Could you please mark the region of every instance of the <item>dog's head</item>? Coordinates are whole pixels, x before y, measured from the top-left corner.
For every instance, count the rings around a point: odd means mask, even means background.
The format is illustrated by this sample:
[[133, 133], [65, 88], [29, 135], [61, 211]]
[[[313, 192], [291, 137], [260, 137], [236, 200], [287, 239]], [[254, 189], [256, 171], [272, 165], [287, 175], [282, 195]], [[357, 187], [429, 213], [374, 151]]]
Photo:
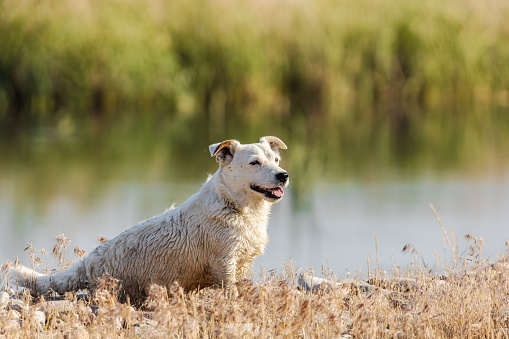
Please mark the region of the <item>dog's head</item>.
[[289, 178], [287, 172], [279, 166], [281, 158], [279, 153], [279, 149], [287, 149], [286, 145], [279, 138], [272, 136], [261, 137], [259, 143], [247, 144], [244, 145], [235, 140], [228, 140], [215, 144], [209, 146], [211, 156], [215, 156], [217, 161], [223, 169], [222, 174], [230, 187], [239, 192], [245, 192], [259, 197], [272, 202], [280, 200], [284, 194], [283, 188], [287, 186], [289, 182]]

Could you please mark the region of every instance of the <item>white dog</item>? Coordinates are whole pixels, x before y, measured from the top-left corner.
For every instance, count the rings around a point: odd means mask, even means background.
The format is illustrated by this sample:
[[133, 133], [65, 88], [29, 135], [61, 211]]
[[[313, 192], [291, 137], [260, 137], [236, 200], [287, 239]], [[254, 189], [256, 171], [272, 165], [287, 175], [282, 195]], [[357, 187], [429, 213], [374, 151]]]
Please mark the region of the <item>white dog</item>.
[[230, 288], [234, 282], [246, 276], [247, 270], [255, 258], [262, 253], [268, 241], [267, 226], [271, 205], [281, 199], [284, 194], [283, 188], [289, 184], [288, 173], [280, 167], [279, 149], [287, 149], [286, 145], [277, 137], [267, 136], [260, 139], [259, 143], [242, 145], [237, 140], [227, 140], [209, 147], [211, 156], [215, 156], [220, 166], [214, 175], [209, 178], [199, 191], [178, 207], [166, 211], [159, 215], [141, 222], [112, 239], [100, 245], [82, 260], [59, 272], [47, 276], [20, 265], [9, 268], [11, 279], [41, 295], [51, 290], [59, 293], [93, 287], [96, 280], [105, 274], [120, 280], [125, 293], [130, 296], [132, 302], [141, 303], [146, 296], [150, 285], [157, 284], [168, 287], [176, 281], [187, 291], [201, 287], [214, 286]]

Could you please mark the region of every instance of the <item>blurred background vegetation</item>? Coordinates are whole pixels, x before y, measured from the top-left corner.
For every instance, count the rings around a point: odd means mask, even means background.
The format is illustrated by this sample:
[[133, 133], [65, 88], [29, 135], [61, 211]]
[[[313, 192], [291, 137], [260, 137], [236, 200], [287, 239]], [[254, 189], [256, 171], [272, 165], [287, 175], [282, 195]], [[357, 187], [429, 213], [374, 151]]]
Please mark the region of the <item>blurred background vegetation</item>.
[[299, 112], [304, 115], [371, 120], [374, 108], [387, 107], [395, 120], [402, 120], [402, 115], [415, 115], [400, 107], [409, 104], [423, 106], [447, 105], [465, 107], [481, 103], [509, 104], [508, 25], [509, 4], [494, 0], [448, 1], [428, 0], [419, 2], [320, 0], [311, 2], [283, 0], [272, 1], [194, 0], [184, 2], [164, 0], [137, 1], [97, 0], [62, 1], [0, 0], [0, 35], [2, 50], [0, 62], [0, 87], [1, 121], [50, 119], [54, 114], [97, 114], [134, 108], [146, 114], [163, 111], [171, 117], [181, 114], [197, 114], [218, 124], [231, 114], [240, 116], [266, 114], [280, 118]]
[[[88, 191], [87, 177], [128, 175], [141, 172], [149, 178], [174, 177], [191, 180], [203, 175], [204, 167], [212, 171], [206, 145], [232, 137], [249, 143], [266, 134], [278, 135], [289, 145], [287, 169], [292, 173], [295, 196], [304, 195], [310, 178], [375, 177], [394, 168], [403, 168], [405, 173], [462, 168], [467, 171], [504, 171], [509, 144], [509, 3], [498, 0], [442, 1], [320, 0], [314, 1], [290, 0], [187, 0], [72, 0], [0, 0], [0, 154], [9, 173], [37, 172], [26, 184], [32, 194], [37, 186], [43, 195], [65, 176]], [[68, 163], [77, 170], [62, 171], [62, 163]], [[194, 156], [199, 149], [204, 155]]]

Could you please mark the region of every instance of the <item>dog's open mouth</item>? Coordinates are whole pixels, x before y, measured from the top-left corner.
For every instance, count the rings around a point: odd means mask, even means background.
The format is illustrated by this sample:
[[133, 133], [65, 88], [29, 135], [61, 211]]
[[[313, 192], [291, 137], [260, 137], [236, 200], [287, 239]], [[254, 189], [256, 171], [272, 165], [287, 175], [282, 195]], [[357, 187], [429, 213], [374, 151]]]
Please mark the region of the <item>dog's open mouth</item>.
[[264, 194], [267, 198], [274, 199], [279, 199], [283, 197], [284, 193], [284, 191], [282, 187], [268, 188], [263, 188], [259, 186], [253, 185], [251, 185], [251, 189], [252, 189], [257, 192]]

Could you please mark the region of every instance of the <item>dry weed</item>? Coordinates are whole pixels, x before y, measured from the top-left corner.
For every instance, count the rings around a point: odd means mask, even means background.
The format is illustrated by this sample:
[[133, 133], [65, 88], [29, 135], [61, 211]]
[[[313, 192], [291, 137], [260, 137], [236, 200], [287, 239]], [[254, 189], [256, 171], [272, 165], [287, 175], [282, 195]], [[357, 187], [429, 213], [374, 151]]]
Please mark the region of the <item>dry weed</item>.
[[[405, 246], [405, 250], [411, 253], [420, 264], [405, 271], [398, 268], [390, 275], [377, 269], [370, 274], [368, 288], [363, 288], [359, 279], [328, 279], [326, 288], [306, 292], [297, 288], [298, 271], [292, 264], [286, 265], [283, 273], [270, 272], [258, 281], [242, 280], [236, 284], [237, 296], [233, 297], [221, 289], [207, 288], [186, 294], [176, 282], [169, 289], [153, 284], [143, 307], [137, 309], [121, 298], [122, 285], [117, 280], [106, 276], [99, 280], [85, 298], [73, 292], [60, 297], [51, 295], [34, 300], [27, 292], [12, 295], [9, 306], [0, 310], [0, 334], [2, 338], [40, 337], [63, 338], [68, 337], [135, 338], [239, 338], [270, 337], [289, 338], [509, 338], [509, 253], [502, 254], [495, 265], [482, 258], [482, 239], [467, 234], [469, 245], [463, 254], [458, 254], [444, 269], [445, 275], [432, 271], [412, 245]], [[59, 269], [65, 267], [67, 260], [62, 254], [70, 243], [63, 235], [53, 251], [59, 260]], [[28, 245], [34, 265], [40, 263], [33, 247]], [[455, 242], [449, 239], [445, 243], [455, 247]], [[327, 276], [333, 277], [331, 270], [325, 270]], [[41, 322], [41, 311], [45, 317]]]

